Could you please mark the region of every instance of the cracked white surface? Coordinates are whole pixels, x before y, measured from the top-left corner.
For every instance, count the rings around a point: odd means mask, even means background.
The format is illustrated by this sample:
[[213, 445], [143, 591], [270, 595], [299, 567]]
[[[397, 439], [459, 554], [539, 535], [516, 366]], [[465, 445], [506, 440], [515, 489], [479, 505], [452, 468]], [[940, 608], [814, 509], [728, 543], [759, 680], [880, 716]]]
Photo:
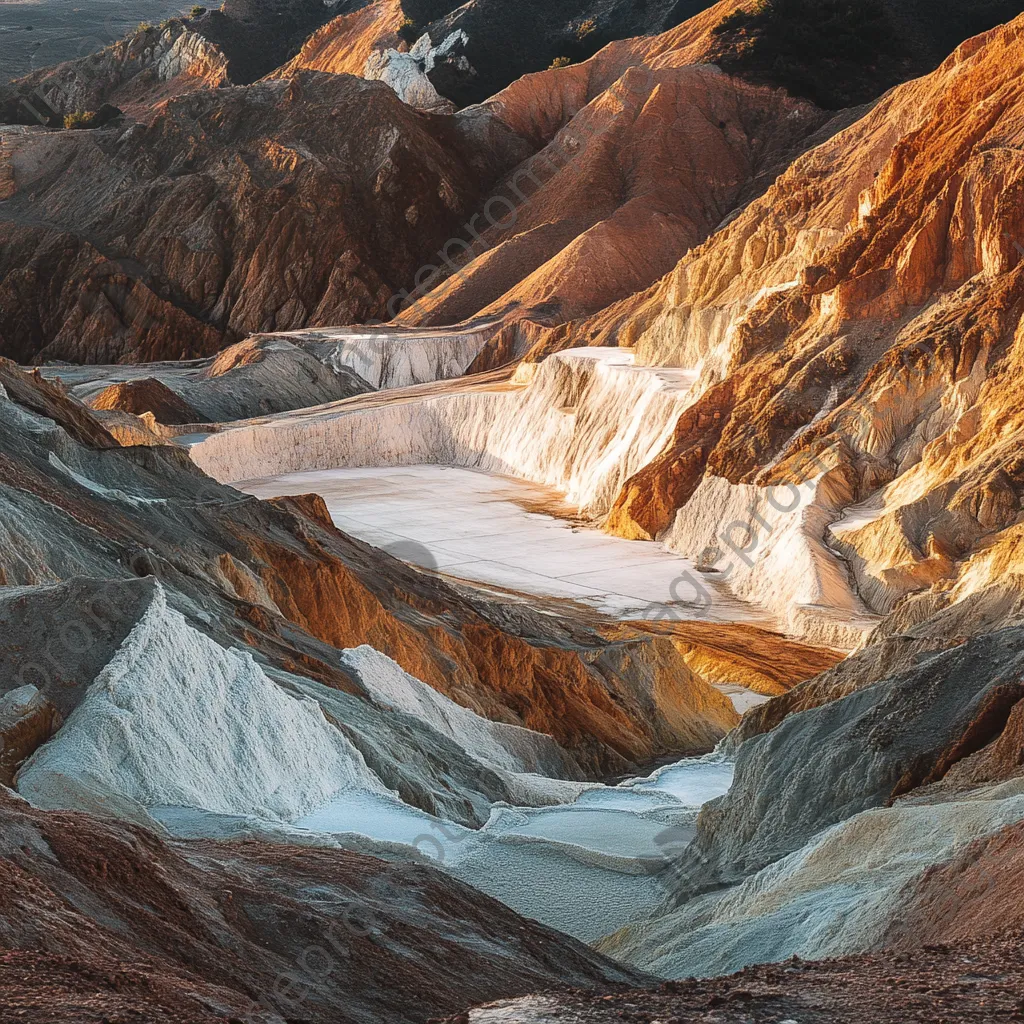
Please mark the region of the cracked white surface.
[[[628, 541], [523, 506], [560, 504], [557, 494], [550, 489], [459, 467], [431, 466], [342, 469], [271, 477], [237, 484], [241, 489], [261, 497], [314, 492], [322, 495], [337, 526], [351, 535], [393, 553], [396, 557], [461, 579], [493, 585], [531, 595], [572, 599], [619, 618], [710, 618], [716, 621], [746, 620], [770, 625], [771, 617], [757, 606], [738, 601], [730, 592], [694, 571], [692, 562], [650, 542]], [[695, 580], [714, 594], [710, 610], [689, 579]]]

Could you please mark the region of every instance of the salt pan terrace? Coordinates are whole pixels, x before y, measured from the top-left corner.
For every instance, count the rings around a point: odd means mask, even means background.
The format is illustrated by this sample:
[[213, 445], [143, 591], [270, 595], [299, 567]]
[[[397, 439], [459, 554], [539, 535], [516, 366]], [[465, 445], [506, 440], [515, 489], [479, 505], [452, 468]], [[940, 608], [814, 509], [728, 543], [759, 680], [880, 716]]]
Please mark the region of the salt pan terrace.
[[[632, 351], [586, 347], [553, 354], [541, 363], [519, 366], [514, 376], [500, 371], [378, 393], [232, 426], [192, 447], [192, 458], [209, 474], [263, 497], [311, 491], [323, 494], [340, 528], [379, 546], [411, 545], [411, 555], [396, 554], [461, 578], [538, 596], [573, 599], [620, 618], [669, 617], [755, 623], [838, 648], [854, 648], [875, 624], [849, 586], [846, 569], [826, 544], [825, 532], [837, 513], [820, 495], [816, 479], [802, 484], [793, 505], [774, 508], [764, 488], [709, 477], [654, 544], [602, 535], [597, 529], [630, 477], [666, 449], [681, 413], [694, 401], [696, 370], [636, 365]], [[739, 570], [730, 572], [704, 556], [722, 545], [746, 550]], [[578, 529], [547, 511], [557, 506], [589, 521], [591, 530]], [[734, 536], [755, 510], [767, 529], [751, 530], [747, 543]], [[727, 523], [733, 531], [723, 543], [721, 533]]]
[[391, 325], [369, 328], [347, 327], [281, 332], [278, 336], [303, 345], [325, 363], [336, 369], [346, 366], [376, 388], [387, 389], [458, 377], [465, 372], [498, 326], [498, 321], [480, 321], [460, 328], [412, 329]]
[[238, 483], [238, 488], [263, 498], [313, 492], [322, 495], [337, 527], [406, 561], [464, 580], [496, 586], [523, 594], [574, 600], [615, 618], [706, 618], [713, 621], [751, 621], [771, 628], [773, 618], [760, 607], [740, 601], [724, 586], [694, 570], [693, 564], [657, 544], [616, 538], [537, 509], [563, 505], [557, 492], [550, 488], [460, 467], [428, 465], [408, 467], [353, 468], [292, 474]]

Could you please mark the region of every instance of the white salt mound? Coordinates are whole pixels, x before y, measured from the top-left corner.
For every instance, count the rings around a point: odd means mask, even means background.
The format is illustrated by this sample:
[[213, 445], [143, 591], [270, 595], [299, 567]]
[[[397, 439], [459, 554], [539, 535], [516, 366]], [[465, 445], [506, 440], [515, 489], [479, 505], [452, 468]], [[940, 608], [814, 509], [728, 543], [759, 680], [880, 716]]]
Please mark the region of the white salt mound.
[[54, 739], [39, 749], [18, 773], [17, 789], [39, 807], [66, 807], [82, 785], [95, 792], [126, 797], [145, 807], [181, 806], [288, 822], [327, 802], [343, 789], [358, 788], [389, 795], [353, 745], [327, 720], [316, 701], [290, 696], [268, 678], [249, 654], [223, 648], [189, 626], [182, 615], [168, 608], [163, 590], [158, 587], [153, 603], [91, 686], [85, 698]]
[[471, 756], [492, 766], [513, 773], [534, 772], [558, 776], [564, 769], [564, 755], [552, 737], [529, 729], [491, 721], [460, 705], [402, 669], [395, 661], [368, 645], [342, 651], [342, 663], [357, 676], [375, 703], [413, 715], [457, 743]]

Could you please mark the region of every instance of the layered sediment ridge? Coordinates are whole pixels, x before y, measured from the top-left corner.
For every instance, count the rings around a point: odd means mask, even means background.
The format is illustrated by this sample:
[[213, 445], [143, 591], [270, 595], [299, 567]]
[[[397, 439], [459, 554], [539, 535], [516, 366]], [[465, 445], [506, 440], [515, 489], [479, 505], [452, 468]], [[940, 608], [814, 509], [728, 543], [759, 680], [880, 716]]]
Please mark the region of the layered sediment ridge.
[[644, 984], [645, 978], [548, 929], [519, 917], [500, 903], [427, 865], [393, 863], [341, 849], [297, 849], [264, 842], [228, 843], [171, 841], [128, 823], [76, 813], [42, 812], [0, 789], [0, 873], [2, 948], [0, 952], [0, 995], [7, 1012], [31, 1020], [137, 1020], [218, 1024], [227, 1019], [261, 1021], [296, 1019], [351, 1024], [404, 1024], [458, 1011], [467, 1004], [565, 984], [603, 991], [617, 983]]
[[[682, 976], [728, 973], [749, 964], [797, 956], [829, 957], [907, 941], [899, 922], [908, 913], [924, 923], [936, 910], [936, 877], [961, 875], [990, 850], [1013, 842], [1024, 814], [1020, 729], [1022, 700], [1020, 626], [981, 636], [822, 706], [788, 717], [769, 733], [751, 738], [739, 748], [735, 781], [728, 795], [705, 806], [697, 823], [697, 838], [675, 863], [676, 902], [602, 942], [602, 948], [659, 973]], [[1006, 886], [1016, 870], [1012, 860], [987, 864], [987, 885]], [[975, 917], [970, 934], [992, 932]], [[984, 894], [973, 892], [964, 901], [983, 905]]]
[[[321, 684], [289, 674], [267, 673], [246, 650], [221, 648], [168, 606], [165, 589], [154, 583], [138, 620], [60, 725], [21, 765], [15, 777], [16, 790], [38, 808], [97, 812], [182, 837], [257, 837], [283, 844], [368, 849], [398, 860], [419, 861], [424, 857], [534, 919], [588, 942], [656, 907], [665, 893], [655, 874], [667, 844], [688, 840], [699, 805], [729, 788], [733, 765], [721, 758], [690, 759], [613, 788], [566, 778], [573, 759], [549, 737], [521, 727], [488, 721], [431, 689], [370, 646], [339, 652], [341, 665], [381, 721], [368, 729], [350, 698]], [[478, 790], [497, 784], [495, 801], [482, 828], [475, 829], [414, 807], [384, 783], [362, 752], [369, 743], [378, 767], [402, 752], [390, 746], [401, 728], [412, 731], [433, 756], [418, 788], [467, 785], [454, 768], [469, 765]]]

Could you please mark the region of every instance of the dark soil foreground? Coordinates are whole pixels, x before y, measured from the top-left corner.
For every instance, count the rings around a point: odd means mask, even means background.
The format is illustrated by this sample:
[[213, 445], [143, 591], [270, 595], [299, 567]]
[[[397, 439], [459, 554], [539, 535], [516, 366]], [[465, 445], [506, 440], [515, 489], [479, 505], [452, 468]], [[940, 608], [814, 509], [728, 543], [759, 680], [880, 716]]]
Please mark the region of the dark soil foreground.
[[[996, 939], [953, 945], [931, 945], [911, 952], [871, 954], [816, 962], [797, 960], [751, 968], [726, 978], [670, 982], [653, 991], [636, 991], [607, 995], [578, 992], [523, 1001], [522, 1012], [494, 1011], [493, 1024], [603, 1024], [626, 1021], [636, 1024], [919, 1024], [960, 1024], [966, 1022], [1024, 1021], [1024, 933], [1016, 932]], [[447, 1020], [446, 1024], [490, 1024], [491, 1013], [483, 1009]]]
[[469, 1005], [567, 985], [601, 991], [644, 984], [644, 975], [618, 966], [583, 945], [517, 915], [503, 905], [425, 865], [395, 864], [344, 850], [307, 849], [252, 842], [174, 842], [124, 822], [78, 814], [35, 811], [0, 788], [0, 1023], [5, 1024], [299, 1024], [418, 1024]]

